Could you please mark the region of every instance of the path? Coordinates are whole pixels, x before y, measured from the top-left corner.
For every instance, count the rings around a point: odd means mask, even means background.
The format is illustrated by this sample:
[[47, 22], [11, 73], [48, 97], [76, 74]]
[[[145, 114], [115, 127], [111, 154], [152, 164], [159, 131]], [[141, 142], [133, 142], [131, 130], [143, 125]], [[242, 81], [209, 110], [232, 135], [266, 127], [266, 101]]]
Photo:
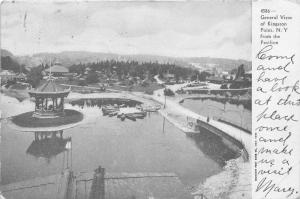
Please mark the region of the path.
[[[165, 97], [163, 91], [165, 89], [161, 89], [156, 91], [153, 93], [152, 98], [162, 104], [166, 104], [165, 110], [166, 112], [175, 114], [176, 115], [180, 115], [184, 117], [184, 118], [189, 117], [203, 121], [201, 122], [206, 122], [207, 117], [205, 117], [190, 110], [184, 107], [177, 103], [177, 99], [175, 101], [173, 97]], [[251, 135], [250, 135], [242, 130], [221, 122], [214, 120], [210, 120], [209, 124], [223, 131], [232, 137], [244, 144], [245, 148], [249, 154], [251, 151]], [[179, 89], [186, 85], [187, 84], [179, 84], [175, 85], [168, 86], [169, 90], [170, 89], [174, 92]]]
[[[251, 135], [242, 130], [237, 128], [215, 120], [210, 120], [209, 124], [218, 129], [219, 129], [242, 143], [249, 155], [249, 161], [247, 162], [241, 161], [241, 158], [234, 160], [230, 161], [225, 168], [225, 170], [219, 174], [216, 175], [209, 178], [201, 185], [197, 194], [199, 194], [197, 198], [201, 198], [201, 194], [209, 197], [209, 199], [220, 198], [220, 197], [224, 198], [235, 199], [243, 198], [250, 199], [251, 197], [251, 154], [250, 156], [252, 140]], [[187, 109], [179, 104], [175, 97], [166, 97], [165, 98], [163, 88], [154, 92], [151, 98], [160, 103], [165, 105], [165, 108], [161, 110], [162, 115], [166, 117], [169, 121], [179, 128], [185, 132], [188, 132], [184, 123], [188, 123], [185, 118], [189, 117], [200, 120], [205, 123], [207, 118], [188, 109]], [[176, 85], [166, 86], [174, 92], [179, 89], [185, 86], [186, 84], [178, 84]], [[206, 187], [205, 191], [202, 190]]]

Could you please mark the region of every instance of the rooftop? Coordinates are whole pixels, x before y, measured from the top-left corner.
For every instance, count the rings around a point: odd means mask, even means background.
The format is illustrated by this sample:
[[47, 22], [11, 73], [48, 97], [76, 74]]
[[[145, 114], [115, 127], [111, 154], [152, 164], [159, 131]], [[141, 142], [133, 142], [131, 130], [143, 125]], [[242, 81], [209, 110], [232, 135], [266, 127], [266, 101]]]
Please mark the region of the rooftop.
[[51, 72], [54, 73], [68, 73], [69, 71], [69, 69], [59, 64], [55, 64], [57, 65], [54, 65], [44, 71], [49, 72], [50, 72], [50, 68], [51, 68]]

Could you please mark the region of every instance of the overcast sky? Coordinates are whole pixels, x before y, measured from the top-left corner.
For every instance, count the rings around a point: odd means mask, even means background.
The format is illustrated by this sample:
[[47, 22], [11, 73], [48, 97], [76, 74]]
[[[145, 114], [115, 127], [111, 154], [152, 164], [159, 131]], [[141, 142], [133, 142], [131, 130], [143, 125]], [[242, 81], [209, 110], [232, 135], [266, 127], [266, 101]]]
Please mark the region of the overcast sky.
[[8, 50], [17, 55], [31, 54], [41, 52], [82, 51], [103, 52], [125, 54], [148, 54], [185, 57], [200, 57], [207, 56], [250, 60], [251, 54], [251, 2], [239, 1], [234, 3], [208, 2], [90, 2], [40, 3], [3, 3], [1, 7], [1, 47]]

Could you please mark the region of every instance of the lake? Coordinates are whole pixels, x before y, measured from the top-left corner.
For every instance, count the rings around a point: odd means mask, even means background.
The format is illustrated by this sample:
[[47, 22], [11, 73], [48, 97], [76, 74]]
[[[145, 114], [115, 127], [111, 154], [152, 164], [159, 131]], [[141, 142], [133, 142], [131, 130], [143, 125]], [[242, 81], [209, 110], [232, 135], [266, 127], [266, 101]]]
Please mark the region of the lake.
[[[79, 125], [70, 129], [64, 129], [62, 133], [62, 139], [58, 136], [53, 141], [36, 143], [34, 132], [21, 132], [13, 129], [3, 120], [1, 128], [2, 135], [1, 150], [1, 176], [2, 184], [6, 184], [59, 173], [64, 168], [68, 165], [75, 171], [92, 171], [100, 165], [105, 168], [107, 172], [173, 172], [177, 174], [185, 185], [190, 186], [197, 185], [208, 177], [220, 172], [225, 164], [225, 161], [237, 157], [237, 153], [229, 146], [231, 143], [207, 131], [201, 131], [201, 133], [191, 135], [187, 135], [168, 122], [158, 113], [148, 113], [144, 119], [140, 119], [136, 121], [126, 120], [122, 122], [119, 118], [113, 117], [103, 116], [101, 109], [101, 99], [96, 99], [90, 100], [86, 99], [84, 100], [74, 101], [66, 104], [66, 108], [78, 110], [84, 114], [85, 120]], [[29, 110], [35, 106], [27, 100], [24, 110]], [[66, 150], [57, 150], [62, 143], [64, 145], [71, 140]], [[20, 107], [21, 102], [15, 102], [11, 106]]]
[[193, 99], [184, 99], [184, 101], [181, 105], [197, 113], [206, 117], [208, 116], [212, 118], [213, 117], [216, 119], [221, 119], [225, 121], [229, 122], [235, 125], [251, 131], [252, 127], [252, 117], [251, 110], [246, 109], [242, 104], [238, 105], [228, 103], [228, 102], [224, 103], [212, 100], [213, 99], [203, 99], [195, 98]]

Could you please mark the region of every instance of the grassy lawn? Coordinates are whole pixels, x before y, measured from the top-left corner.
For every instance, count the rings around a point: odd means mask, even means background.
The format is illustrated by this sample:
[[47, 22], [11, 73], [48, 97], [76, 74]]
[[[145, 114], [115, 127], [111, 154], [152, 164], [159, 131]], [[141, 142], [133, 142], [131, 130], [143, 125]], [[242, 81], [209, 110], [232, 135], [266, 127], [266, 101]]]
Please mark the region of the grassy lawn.
[[164, 87], [160, 85], [155, 82], [153, 83], [148, 84], [150, 85], [145, 86], [137, 85], [133, 85], [130, 90], [130, 87], [129, 86], [125, 86], [115, 85], [108, 87], [108, 89], [113, 89], [123, 91], [129, 91], [129, 90], [133, 92], [144, 92], [148, 94], [152, 94], [153, 92], [154, 91], [162, 88]]
[[33, 112], [27, 112], [16, 116], [12, 118], [12, 122], [17, 125], [23, 127], [52, 127], [57, 126], [70, 124], [80, 122], [83, 118], [83, 114], [77, 111], [73, 110], [66, 109], [65, 112], [65, 116], [61, 117], [53, 118], [38, 118], [32, 117]]

